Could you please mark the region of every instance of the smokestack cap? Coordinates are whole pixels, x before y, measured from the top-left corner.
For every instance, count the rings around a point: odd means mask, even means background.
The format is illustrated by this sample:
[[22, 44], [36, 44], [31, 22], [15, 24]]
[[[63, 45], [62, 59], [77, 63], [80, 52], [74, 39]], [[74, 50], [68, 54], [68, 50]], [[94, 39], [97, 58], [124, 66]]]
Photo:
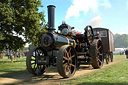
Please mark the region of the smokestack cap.
[[46, 6], [49, 7], [55, 7], [57, 6], [51, 5]]

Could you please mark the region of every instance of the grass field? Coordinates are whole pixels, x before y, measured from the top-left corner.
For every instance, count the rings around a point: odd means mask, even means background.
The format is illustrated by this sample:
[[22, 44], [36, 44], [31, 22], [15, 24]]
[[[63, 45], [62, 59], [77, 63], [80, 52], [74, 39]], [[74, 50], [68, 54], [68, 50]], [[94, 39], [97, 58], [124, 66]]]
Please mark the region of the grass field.
[[128, 85], [128, 59], [127, 61], [124, 55], [122, 56], [118, 55], [113, 57], [115, 58], [113, 59], [117, 60], [121, 60], [122, 61], [118, 63], [108, 67], [102, 69], [97, 72], [91, 73], [90, 73], [87, 75], [82, 76], [78, 77], [77, 78], [62, 82], [61, 84], [64, 85]]
[[[92, 72], [86, 75], [83, 75], [76, 78], [71, 79], [64, 81], [63, 81], [59, 84], [64, 85], [128, 85], [128, 61], [125, 57], [125, 55], [117, 55], [115, 56], [114, 54], [114, 61], [122, 61], [116, 64], [114, 64], [108, 67], [101, 69], [97, 71]], [[15, 58], [13, 64], [10, 59], [7, 59], [7, 57], [2, 58], [4, 59], [0, 59], [0, 78], [15, 78], [23, 74], [25, 75], [29, 75], [30, 73], [27, 71], [26, 66], [26, 60], [25, 62], [26, 57], [22, 57], [19, 59]], [[28, 80], [27, 82], [29, 82]]]
[[25, 62], [26, 58], [27, 57], [20, 57], [20, 59], [18, 58], [13, 59], [13, 63], [12, 64], [11, 60], [6, 57], [3, 57], [3, 59], [0, 59], [0, 78], [12, 78], [20, 75], [24, 73], [24, 74], [28, 74], [28, 71], [26, 69], [26, 60]]

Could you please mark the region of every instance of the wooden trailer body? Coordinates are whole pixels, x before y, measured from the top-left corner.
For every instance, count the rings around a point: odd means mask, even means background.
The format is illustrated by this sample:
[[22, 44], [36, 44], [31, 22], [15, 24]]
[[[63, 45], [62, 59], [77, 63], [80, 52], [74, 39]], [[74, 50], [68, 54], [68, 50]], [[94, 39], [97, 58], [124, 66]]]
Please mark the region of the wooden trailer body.
[[93, 28], [94, 32], [94, 36], [98, 30], [99, 31], [102, 42], [104, 51], [104, 53], [108, 54], [113, 52], [114, 51], [115, 51], [114, 39], [114, 35], [113, 34], [109, 29], [103, 28]]

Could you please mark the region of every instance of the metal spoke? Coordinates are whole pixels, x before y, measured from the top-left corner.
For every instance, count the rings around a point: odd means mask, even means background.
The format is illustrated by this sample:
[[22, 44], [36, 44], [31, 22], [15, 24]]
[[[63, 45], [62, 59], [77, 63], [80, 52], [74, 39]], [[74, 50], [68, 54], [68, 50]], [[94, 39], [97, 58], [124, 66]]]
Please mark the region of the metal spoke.
[[97, 57], [97, 61], [101, 63], [103, 62]]
[[63, 64], [65, 67], [65, 63], [68, 63], [64, 61], [63, 60]]
[[71, 53], [69, 53], [69, 57], [71, 57]]
[[40, 69], [39, 66], [40, 65], [37, 65], [38, 71]]
[[71, 49], [70, 47], [68, 54], [69, 54], [69, 58], [71, 55], [71, 51], [70, 53]]
[[69, 52], [70, 54], [71, 49], [70, 47], [68, 54]]
[[62, 57], [66, 60], [68, 60], [68, 58], [64, 56]]
[[69, 65], [75, 67], [75, 65], [71, 64]]
[[72, 58], [71, 59], [75, 57], [75, 55], [74, 55], [70, 57]]
[[67, 61], [65, 64], [62, 65], [65, 66], [67, 65]]
[[65, 51], [67, 55], [68, 58], [69, 56], [69, 55], [66, 49]]
[[68, 68], [69, 74], [71, 74], [71, 67], [69, 65]]
[[34, 66], [34, 70], [36, 65], [36, 63]]
[[36, 63], [34, 66], [34, 71], [36, 71], [37, 70]]

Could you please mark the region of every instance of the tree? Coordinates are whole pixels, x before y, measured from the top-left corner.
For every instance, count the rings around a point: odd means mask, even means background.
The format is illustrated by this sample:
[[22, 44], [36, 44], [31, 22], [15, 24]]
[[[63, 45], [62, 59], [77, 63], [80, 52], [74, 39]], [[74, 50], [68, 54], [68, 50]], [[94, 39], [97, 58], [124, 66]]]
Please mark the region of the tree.
[[[41, 4], [41, 0], [0, 0], [0, 37], [0, 50], [1, 50], [8, 45], [8, 48], [14, 50], [16, 50], [23, 47], [26, 44], [24, 43], [30, 42], [36, 46], [40, 44], [39, 43], [41, 36], [45, 31], [46, 25], [44, 17], [45, 17], [44, 12], [38, 12], [38, 7], [44, 7]], [[41, 29], [42, 26], [45, 29]]]
[[114, 37], [115, 43], [115, 47], [118, 48], [127, 48], [128, 46], [128, 34], [121, 34], [123, 35], [119, 34], [115, 34]]

